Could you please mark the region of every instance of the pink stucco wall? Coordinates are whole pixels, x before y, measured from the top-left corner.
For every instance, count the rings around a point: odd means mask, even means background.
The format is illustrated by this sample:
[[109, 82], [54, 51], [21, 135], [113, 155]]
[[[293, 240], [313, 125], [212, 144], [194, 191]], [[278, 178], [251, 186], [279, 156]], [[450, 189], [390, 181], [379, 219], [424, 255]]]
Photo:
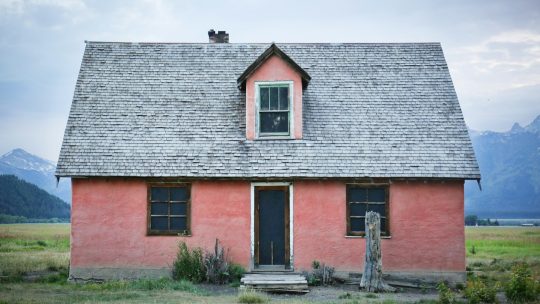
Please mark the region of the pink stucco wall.
[[[391, 239], [382, 239], [383, 267], [386, 271], [465, 271], [465, 262], [463, 210], [463, 182], [432, 183], [414, 182], [396, 182], [391, 184], [389, 210]], [[341, 182], [296, 182], [294, 188], [294, 238], [295, 266], [304, 269], [309, 268], [314, 258], [335, 267], [339, 270], [362, 271], [365, 246], [365, 239], [356, 237], [345, 237], [346, 231], [345, 212], [346, 186]]]
[[[198, 246], [211, 249], [216, 237], [228, 248], [231, 259], [248, 267], [250, 262], [250, 183], [245, 181], [197, 181], [192, 183], [191, 192], [192, 199], [191, 236], [146, 236], [147, 218], [147, 185], [145, 181], [136, 179], [113, 179], [92, 178], [88, 179], [73, 179], [71, 267], [162, 268], [170, 266], [177, 251], [178, 240], [184, 240], [191, 246]], [[390, 224], [391, 238], [382, 241], [384, 271], [465, 271], [465, 259], [463, 213], [463, 181], [453, 182], [393, 182], [390, 187]], [[336, 181], [296, 181], [294, 185], [294, 266], [297, 270], [310, 268], [311, 262], [316, 259], [333, 266], [340, 271], [362, 271], [365, 239], [345, 237], [345, 183]]]
[[164, 236], [146, 236], [147, 228], [147, 183], [141, 180], [108, 179], [73, 179], [71, 267], [126, 267], [137, 268], [166, 267], [171, 264], [177, 251], [178, 241], [183, 240], [190, 246], [198, 246], [209, 249], [213, 247], [216, 237], [228, 248], [230, 259], [247, 263], [250, 257], [250, 184], [246, 182], [193, 182], [191, 188], [191, 225], [192, 237]]
[[292, 137], [296, 139], [302, 138], [302, 84], [300, 75], [293, 69], [282, 59], [274, 55], [261, 65], [246, 81], [246, 138], [252, 140], [256, 138], [256, 128], [255, 130], [256, 112], [255, 108], [256, 100], [255, 82], [278, 81], [293, 81], [293, 105], [294, 123]]

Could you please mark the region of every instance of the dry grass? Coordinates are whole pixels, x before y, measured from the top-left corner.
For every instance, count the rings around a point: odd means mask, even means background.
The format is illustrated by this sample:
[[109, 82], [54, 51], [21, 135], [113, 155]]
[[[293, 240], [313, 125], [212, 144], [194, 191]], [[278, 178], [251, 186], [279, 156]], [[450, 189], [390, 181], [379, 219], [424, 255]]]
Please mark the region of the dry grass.
[[0, 275], [9, 279], [17, 278], [28, 272], [49, 270], [66, 269], [69, 265], [69, 248], [70, 224], [10, 224], [8, 225], [0, 225]]
[[[61, 283], [0, 283], [0, 302], [15, 303], [178, 303], [238, 303], [242, 295], [207, 292], [197, 285], [193, 286], [186, 283], [166, 281], [112, 282], [104, 284], [91, 284], [87, 285], [65, 284], [65, 277]], [[16, 224], [12, 225], [0, 225], [0, 271], [5, 275], [17, 276], [23, 273], [51, 269], [65, 269], [69, 264], [69, 224]], [[538, 277], [540, 273], [540, 228], [523, 228], [471, 227], [466, 229], [468, 265], [474, 270], [495, 280], [504, 279], [507, 275], [511, 264], [516, 261], [526, 260]], [[344, 291], [336, 289], [313, 290], [308, 296], [284, 297], [266, 296], [269, 303], [312, 303], [316, 302], [333, 303], [393, 303], [415, 301], [422, 297], [406, 294], [393, 294], [376, 299], [366, 298], [365, 294], [351, 289], [349, 297], [340, 298]], [[432, 301], [433, 296], [426, 295], [424, 304]], [[469, 253], [474, 244], [476, 254]], [[337, 294], [328, 295], [333, 292]]]

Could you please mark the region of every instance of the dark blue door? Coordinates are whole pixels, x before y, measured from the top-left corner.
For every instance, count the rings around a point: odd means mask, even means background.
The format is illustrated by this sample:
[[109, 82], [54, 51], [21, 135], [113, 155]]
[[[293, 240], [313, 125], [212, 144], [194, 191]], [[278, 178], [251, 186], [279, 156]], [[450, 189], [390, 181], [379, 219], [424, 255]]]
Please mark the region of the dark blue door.
[[288, 261], [287, 254], [288, 248], [287, 244], [288, 240], [288, 187], [256, 187], [256, 196], [258, 212], [258, 265], [287, 265]]

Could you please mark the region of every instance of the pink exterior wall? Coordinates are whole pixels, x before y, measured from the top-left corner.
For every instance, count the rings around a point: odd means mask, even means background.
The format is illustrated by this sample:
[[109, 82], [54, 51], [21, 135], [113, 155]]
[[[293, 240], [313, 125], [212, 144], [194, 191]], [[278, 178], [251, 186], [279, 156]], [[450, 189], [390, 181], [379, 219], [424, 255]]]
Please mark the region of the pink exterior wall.
[[71, 245], [71, 267], [103, 267], [162, 268], [171, 265], [177, 251], [178, 241], [183, 240], [190, 246], [198, 246], [211, 249], [217, 237], [225, 247], [230, 249], [229, 256], [236, 261], [242, 261], [247, 267], [250, 256], [250, 184], [246, 182], [193, 182], [191, 188], [191, 225], [192, 237], [162, 236], [146, 236], [147, 228], [147, 183], [141, 180], [107, 179], [73, 179], [73, 185]]
[[[410, 183], [398, 182], [391, 184], [389, 210], [391, 238], [382, 240], [383, 265], [384, 271], [465, 271], [465, 254], [463, 212], [464, 205], [463, 190], [463, 182], [428, 183], [418, 182]], [[345, 206], [346, 185], [341, 182], [296, 182], [294, 189], [294, 240], [295, 266], [304, 269], [309, 269], [313, 258], [336, 267], [337, 270], [362, 271], [365, 248], [365, 239], [356, 237], [346, 237]]]
[[[146, 236], [147, 218], [147, 185], [145, 181], [134, 179], [92, 179], [73, 179], [71, 267], [80, 268], [166, 268], [171, 264], [177, 251], [177, 241], [184, 240], [191, 246], [198, 246], [211, 249], [217, 236], [228, 249], [231, 259], [248, 267], [250, 263], [250, 183], [246, 181], [197, 181], [192, 183], [191, 192], [192, 200], [191, 237], [171, 236]], [[455, 182], [409, 182], [393, 182], [390, 187], [390, 224], [391, 238], [382, 241], [384, 271], [465, 271], [465, 258], [463, 212], [463, 182]], [[312, 261], [316, 259], [335, 267], [339, 271], [362, 272], [365, 239], [345, 237], [346, 228], [345, 215], [345, 183], [336, 181], [296, 181], [294, 185], [294, 266], [296, 270], [309, 269]]]
[[260, 81], [264, 82], [269, 81], [293, 81], [293, 86], [294, 90], [293, 95], [293, 105], [294, 123], [292, 137], [296, 139], [302, 138], [302, 84], [300, 75], [293, 69], [282, 59], [274, 55], [272, 56], [257, 69], [246, 81], [246, 138], [252, 140], [256, 138], [256, 131], [255, 127], [256, 115], [256, 97], [255, 82]]

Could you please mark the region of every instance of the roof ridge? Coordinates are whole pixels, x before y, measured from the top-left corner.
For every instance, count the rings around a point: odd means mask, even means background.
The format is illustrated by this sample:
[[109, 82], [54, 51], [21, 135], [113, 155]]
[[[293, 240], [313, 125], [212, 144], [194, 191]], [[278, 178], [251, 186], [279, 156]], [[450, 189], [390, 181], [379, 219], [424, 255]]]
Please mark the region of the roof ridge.
[[273, 44], [280, 45], [409, 45], [414, 44], [423, 45], [436, 44], [440, 46], [441, 42], [243, 42], [221, 43], [195, 42], [146, 42], [124, 41], [99, 41], [85, 40], [84, 42], [87, 44], [97, 43], [98, 44], [168, 44], [191, 45], [225, 46], [226, 45], [269, 45]]

